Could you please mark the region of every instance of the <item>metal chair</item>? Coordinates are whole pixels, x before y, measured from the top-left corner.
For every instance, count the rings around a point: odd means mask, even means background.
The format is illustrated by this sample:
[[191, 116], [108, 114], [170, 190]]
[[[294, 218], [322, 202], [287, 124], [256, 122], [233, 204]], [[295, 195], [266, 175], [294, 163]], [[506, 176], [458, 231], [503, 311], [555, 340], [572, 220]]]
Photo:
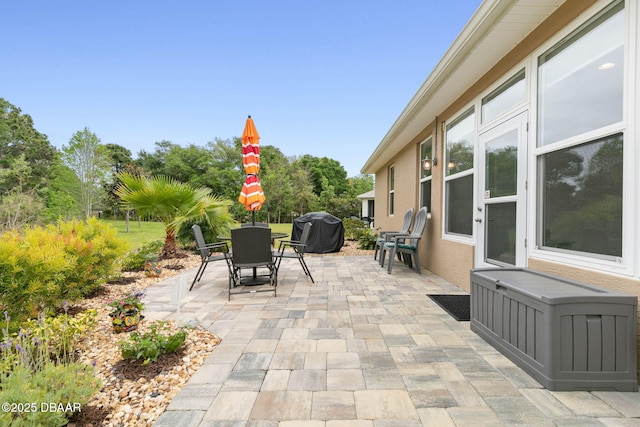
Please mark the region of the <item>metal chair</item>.
[[419, 257], [419, 248], [418, 243], [421, 238], [425, 228], [428, 216], [427, 207], [422, 207], [416, 215], [413, 229], [411, 233], [403, 234], [395, 234], [390, 242], [386, 242], [381, 249], [381, 266], [384, 266], [385, 254], [388, 250], [389, 254], [389, 260], [387, 269], [387, 273], [391, 273], [393, 266], [395, 254], [408, 254], [409, 258], [407, 259], [409, 267], [412, 268], [412, 263], [415, 264], [417, 273], [421, 273]]
[[[246, 293], [265, 292], [273, 291], [275, 297], [277, 284], [276, 266], [274, 261], [271, 244], [271, 229], [262, 227], [243, 227], [231, 230], [231, 268], [229, 278], [229, 300], [232, 293], [232, 289], [242, 285], [242, 279], [248, 279], [252, 284], [269, 283], [273, 288], [264, 289], [262, 288], [256, 289], [235, 291], [234, 294]], [[250, 268], [254, 273], [252, 277], [247, 276], [243, 277], [240, 270]], [[256, 274], [257, 268], [264, 268], [268, 269], [268, 274]], [[263, 281], [258, 279], [266, 279]]]
[[[304, 254], [307, 241], [311, 231], [312, 226], [312, 222], [305, 222], [302, 233], [299, 241], [289, 240], [280, 240], [278, 250], [274, 255], [277, 259], [276, 269], [278, 271], [283, 258], [295, 259], [297, 258], [300, 263], [305, 274], [313, 283], [315, 283], [310, 271], [304, 259]], [[291, 251], [286, 251], [287, 247], [291, 249]]]
[[394, 231], [380, 231], [375, 243], [374, 260], [377, 259], [378, 251], [381, 250], [385, 243], [389, 242], [394, 234], [404, 234], [408, 233], [410, 228], [413, 221], [414, 208], [409, 208], [406, 212], [403, 219], [403, 223], [400, 230]]
[[260, 222], [256, 222], [254, 223], [241, 223], [240, 226], [243, 227], [256, 227], [269, 228], [269, 225], [266, 223]]
[[196, 241], [196, 248], [199, 252], [201, 256], [201, 264], [198, 269], [193, 281], [189, 289], [191, 291], [196, 282], [200, 280], [205, 270], [208, 263], [218, 261], [225, 260], [230, 271], [230, 261], [228, 244], [225, 242], [206, 244], [203, 235], [202, 231], [199, 225], [196, 224], [191, 227]]

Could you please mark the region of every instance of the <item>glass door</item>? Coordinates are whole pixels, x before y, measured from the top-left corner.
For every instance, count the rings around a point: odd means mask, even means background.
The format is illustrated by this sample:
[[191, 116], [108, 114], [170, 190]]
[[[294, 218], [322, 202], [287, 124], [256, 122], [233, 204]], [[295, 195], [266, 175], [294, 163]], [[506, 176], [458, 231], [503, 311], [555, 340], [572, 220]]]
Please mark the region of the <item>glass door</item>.
[[476, 267], [491, 266], [511, 266], [524, 267], [526, 263], [526, 181], [527, 113], [524, 112], [505, 121], [480, 135], [479, 140], [480, 157], [479, 162], [478, 203], [475, 217], [477, 238], [476, 253]]

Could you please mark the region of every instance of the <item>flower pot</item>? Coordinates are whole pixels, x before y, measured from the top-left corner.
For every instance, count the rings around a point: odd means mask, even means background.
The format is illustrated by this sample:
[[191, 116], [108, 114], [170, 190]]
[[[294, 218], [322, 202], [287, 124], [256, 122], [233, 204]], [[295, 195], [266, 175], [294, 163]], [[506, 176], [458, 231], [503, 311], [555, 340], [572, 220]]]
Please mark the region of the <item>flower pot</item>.
[[139, 323], [142, 317], [139, 310], [134, 308], [130, 309], [123, 307], [123, 309], [110, 313], [110, 317], [112, 318], [112, 324], [115, 332], [119, 333], [122, 332], [129, 332], [137, 329]]

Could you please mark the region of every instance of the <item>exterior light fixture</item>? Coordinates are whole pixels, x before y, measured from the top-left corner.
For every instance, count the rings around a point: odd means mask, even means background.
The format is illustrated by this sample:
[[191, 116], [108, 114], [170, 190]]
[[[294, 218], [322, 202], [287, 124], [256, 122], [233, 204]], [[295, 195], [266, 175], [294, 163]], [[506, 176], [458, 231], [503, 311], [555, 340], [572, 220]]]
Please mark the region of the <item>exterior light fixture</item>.
[[454, 161], [452, 160], [450, 161], [449, 161], [447, 166], [449, 170], [450, 170], [454, 169], [456, 165]]
[[428, 158], [423, 161], [423, 169], [426, 171], [433, 169], [431, 168], [437, 165], [437, 158], [429, 159]]

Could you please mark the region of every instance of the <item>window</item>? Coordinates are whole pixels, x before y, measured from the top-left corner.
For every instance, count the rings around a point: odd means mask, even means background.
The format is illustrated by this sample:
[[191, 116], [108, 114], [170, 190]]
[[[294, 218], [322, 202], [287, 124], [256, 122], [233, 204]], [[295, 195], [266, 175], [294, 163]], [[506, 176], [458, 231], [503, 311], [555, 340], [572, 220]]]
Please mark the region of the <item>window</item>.
[[394, 199], [395, 193], [394, 195], [395, 177], [394, 166], [390, 166], [389, 169], [389, 215], [393, 215], [394, 213]]
[[433, 163], [432, 146], [432, 139], [430, 138], [420, 145], [420, 165], [419, 163], [420, 177], [419, 185], [420, 191], [420, 207], [426, 206], [429, 212], [431, 212], [431, 179]]
[[446, 234], [469, 236], [473, 235], [473, 176], [475, 141], [475, 116], [474, 109], [472, 108], [446, 126], [446, 158], [445, 191], [446, 202], [445, 229]]
[[543, 155], [538, 159], [541, 184], [542, 227], [539, 239], [543, 247], [577, 251], [616, 257], [622, 257], [622, 218], [623, 142], [622, 133], [607, 138]]
[[525, 71], [522, 70], [513, 77], [501, 85], [489, 95], [482, 99], [481, 104], [481, 120], [483, 124], [489, 122], [508, 110], [522, 102], [526, 99], [525, 75]]
[[623, 112], [624, 24], [623, 1], [614, 3], [579, 28], [539, 58], [539, 82], [538, 97], [539, 121], [537, 165], [538, 169], [538, 212], [537, 245], [542, 249], [608, 258], [622, 257], [623, 242], [623, 155], [624, 137]]
[[539, 58], [538, 77], [538, 147], [544, 146], [622, 121], [623, 116], [623, 84], [625, 23], [623, 9], [624, 3], [620, 1], [615, 3], [549, 50]]

